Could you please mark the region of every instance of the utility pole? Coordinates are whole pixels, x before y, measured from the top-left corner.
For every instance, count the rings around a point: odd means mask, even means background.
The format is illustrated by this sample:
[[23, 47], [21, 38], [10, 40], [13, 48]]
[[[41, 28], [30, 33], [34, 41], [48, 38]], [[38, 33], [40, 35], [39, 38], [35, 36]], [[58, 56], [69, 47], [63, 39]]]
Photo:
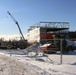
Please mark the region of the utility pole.
[[62, 65], [62, 39], [60, 39], [60, 62]]

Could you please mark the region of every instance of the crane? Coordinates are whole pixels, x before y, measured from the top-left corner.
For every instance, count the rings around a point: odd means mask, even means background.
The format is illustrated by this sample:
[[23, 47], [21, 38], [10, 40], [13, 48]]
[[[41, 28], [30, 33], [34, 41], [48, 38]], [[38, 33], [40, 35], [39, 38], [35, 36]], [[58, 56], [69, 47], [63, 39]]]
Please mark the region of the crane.
[[25, 40], [25, 39], [22, 32], [20, 27], [19, 24], [11, 14], [8, 10], [7, 12], [11, 17], [17, 26], [21, 35], [23, 40]]

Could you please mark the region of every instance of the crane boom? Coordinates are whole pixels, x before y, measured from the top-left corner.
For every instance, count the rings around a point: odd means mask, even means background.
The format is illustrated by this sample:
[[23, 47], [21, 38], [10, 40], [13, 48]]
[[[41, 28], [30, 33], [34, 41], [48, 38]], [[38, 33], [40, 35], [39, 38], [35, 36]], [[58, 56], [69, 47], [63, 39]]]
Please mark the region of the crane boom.
[[21, 35], [23, 40], [25, 40], [25, 39], [22, 32], [20, 27], [18, 23], [15, 19], [10, 13], [8, 10], [7, 12], [11, 17], [17, 26]]

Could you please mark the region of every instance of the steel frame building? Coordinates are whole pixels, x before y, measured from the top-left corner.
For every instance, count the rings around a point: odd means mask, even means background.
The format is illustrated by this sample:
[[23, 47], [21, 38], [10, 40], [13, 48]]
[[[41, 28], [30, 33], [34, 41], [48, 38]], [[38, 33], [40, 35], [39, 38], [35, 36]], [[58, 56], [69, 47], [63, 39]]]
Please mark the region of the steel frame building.
[[28, 29], [28, 33], [26, 34], [26, 38], [30, 44], [31, 43], [37, 42], [46, 43], [44, 42], [51, 40], [49, 39], [62, 38], [68, 38], [69, 26], [70, 25], [69, 22], [41, 22], [37, 23], [29, 27], [31, 28]]

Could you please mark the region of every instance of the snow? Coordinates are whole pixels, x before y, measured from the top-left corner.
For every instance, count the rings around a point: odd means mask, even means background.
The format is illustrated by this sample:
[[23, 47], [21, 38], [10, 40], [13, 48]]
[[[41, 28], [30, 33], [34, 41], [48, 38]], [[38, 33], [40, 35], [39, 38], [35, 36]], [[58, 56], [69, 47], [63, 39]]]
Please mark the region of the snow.
[[66, 55], [62, 55], [62, 64], [60, 61], [61, 57], [60, 59], [60, 54], [45, 54], [45, 57], [44, 54], [41, 52], [40, 52], [39, 48], [40, 44], [38, 43], [36, 44], [35, 44], [31, 46], [26, 49], [20, 50], [0, 50], [0, 63], [1, 61], [0, 68], [0, 75], [76, 75], [76, 49], [74, 52], [70, 52], [67, 56], [67, 53]]
[[41, 46], [39, 47], [46, 47], [52, 45], [50, 44], [45, 44]]

